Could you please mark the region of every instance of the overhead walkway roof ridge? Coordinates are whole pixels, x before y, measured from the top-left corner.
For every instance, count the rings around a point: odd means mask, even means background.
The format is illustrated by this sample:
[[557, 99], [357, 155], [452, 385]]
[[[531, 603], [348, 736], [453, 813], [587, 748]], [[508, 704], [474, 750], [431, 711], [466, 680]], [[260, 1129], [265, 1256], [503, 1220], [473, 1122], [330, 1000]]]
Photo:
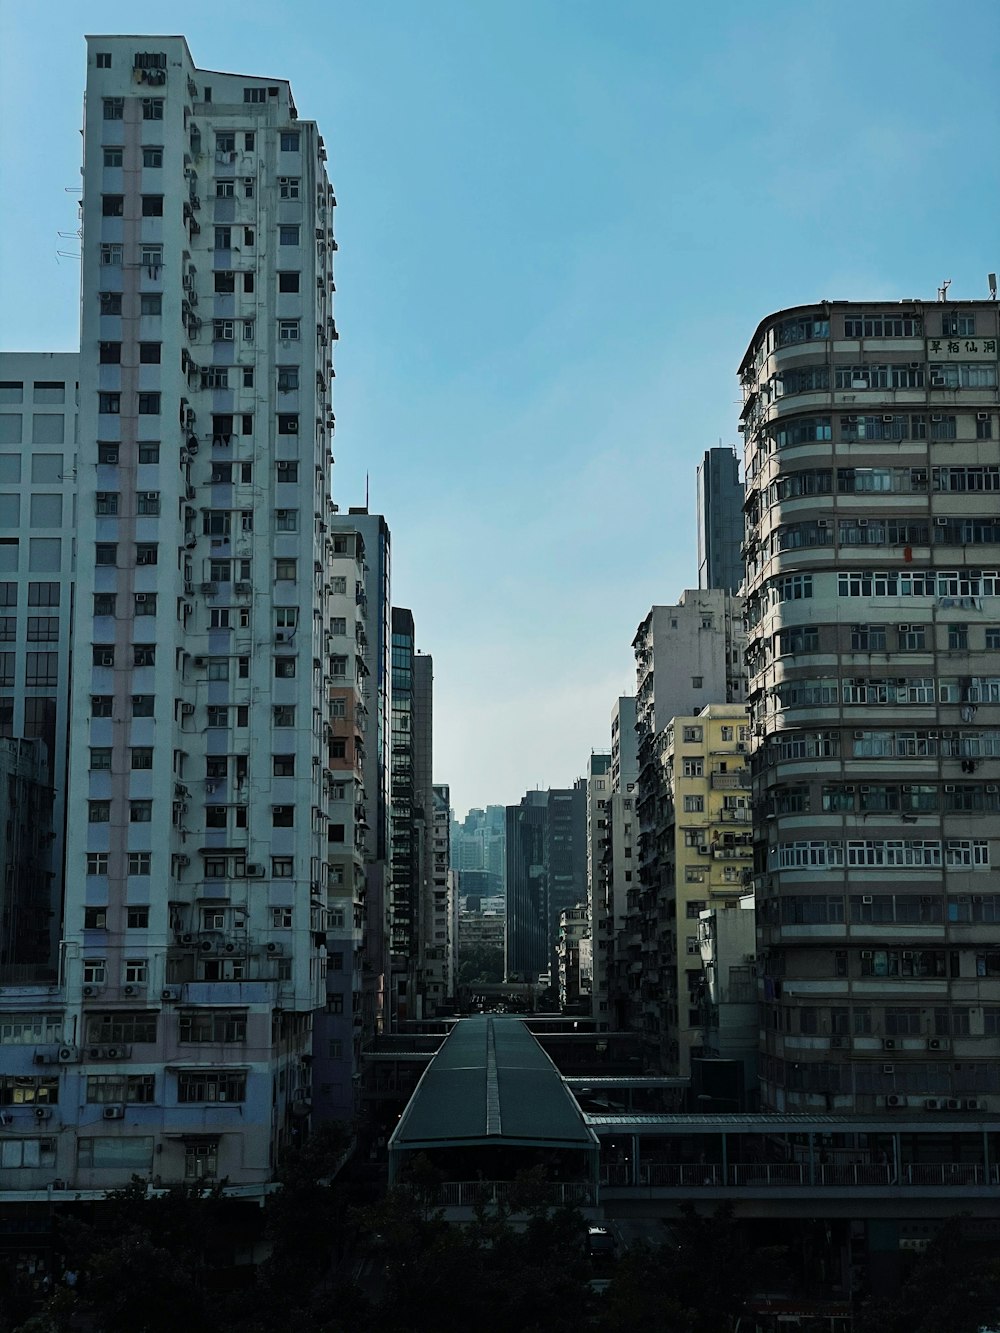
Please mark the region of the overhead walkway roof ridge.
[[598, 1141], [551, 1059], [520, 1018], [483, 1015], [466, 1018], [457, 1023], [425, 1070], [391, 1138], [389, 1149], [399, 1151], [472, 1145], [522, 1147], [529, 1146], [592, 1150]]

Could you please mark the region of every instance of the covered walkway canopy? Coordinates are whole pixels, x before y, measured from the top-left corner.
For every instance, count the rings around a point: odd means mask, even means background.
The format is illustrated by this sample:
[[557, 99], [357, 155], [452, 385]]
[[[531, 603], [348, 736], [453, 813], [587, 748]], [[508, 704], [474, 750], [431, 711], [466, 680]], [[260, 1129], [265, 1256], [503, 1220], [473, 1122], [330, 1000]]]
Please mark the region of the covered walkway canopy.
[[458, 1180], [480, 1171], [494, 1181], [536, 1163], [545, 1166], [554, 1179], [597, 1180], [600, 1144], [554, 1065], [521, 1019], [515, 1016], [478, 1015], [459, 1020], [426, 1069], [389, 1142], [389, 1183], [398, 1180], [408, 1154], [427, 1153], [437, 1167]]

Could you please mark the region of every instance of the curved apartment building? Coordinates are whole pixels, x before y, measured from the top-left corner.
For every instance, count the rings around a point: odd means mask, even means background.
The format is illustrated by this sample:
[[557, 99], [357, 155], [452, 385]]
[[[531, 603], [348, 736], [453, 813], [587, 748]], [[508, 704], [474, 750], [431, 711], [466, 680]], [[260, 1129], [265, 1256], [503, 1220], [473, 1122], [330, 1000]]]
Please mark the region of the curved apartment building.
[[755, 832], [754, 869], [762, 998], [761, 1087], [763, 1107], [777, 1110], [1000, 1109], [1000, 709], [1000, 453], [998, 415], [998, 306], [990, 301], [827, 302], [775, 312], [758, 325], [739, 371], [744, 393], [747, 644]]

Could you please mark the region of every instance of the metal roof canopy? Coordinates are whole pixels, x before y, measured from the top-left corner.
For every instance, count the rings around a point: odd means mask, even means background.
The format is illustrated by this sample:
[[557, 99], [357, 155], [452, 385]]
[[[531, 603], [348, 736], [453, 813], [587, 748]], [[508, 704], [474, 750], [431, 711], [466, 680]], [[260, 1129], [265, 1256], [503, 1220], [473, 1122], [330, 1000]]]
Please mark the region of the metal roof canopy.
[[482, 1015], [462, 1019], [453, 1029], [422, 1076], [389, 1141], [390, 1163], [402, 1152], [426, 1149], [475, 1146], [498, 1147], [537, 1147], [595, 1152], [599, 1143], [554, 1064], [519, 1017]]
[[666, 1088], [687, 1089], [690, 1084], [690, 1078], [686, 1076], [668, 1076], [598, 1075], [589, 1077], [578, 1075], [564, 1076], [564, 1081], [570, 1088], [582, 1090], [589, 1088], [601, 1089], [620, 1088], [624, 1090]]

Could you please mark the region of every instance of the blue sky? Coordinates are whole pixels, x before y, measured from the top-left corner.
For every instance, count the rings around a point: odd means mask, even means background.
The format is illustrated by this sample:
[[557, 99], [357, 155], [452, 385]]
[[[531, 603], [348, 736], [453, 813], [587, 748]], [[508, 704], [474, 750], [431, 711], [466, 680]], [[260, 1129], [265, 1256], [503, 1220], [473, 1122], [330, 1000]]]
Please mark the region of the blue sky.
[[933, 297], [943, 278], [957, 297], [985, 296], [987, 271], [1000, 269], [997, 173], [1000, 4], [970, 0], [957, 7], [917, 0], [681, 5], [663, 0], [403, 0], [177, 1], [168, 7], [59, 0], [0, 9], [0, 187], [0, 346], [11, 349], [69, 349], [77, 338], [78, 264], [56, 254], [71, 249], [79, 163], [85, 32], [183, 32], [200, 66], [290, 78], [301, 115], [319, 121], [339, 202], [336, 498], [342, 506], [362, 502], [368, 472], [372, 509], [386, 513], [394, 536], [394, 601], [413, 608], [420, 647], [435, 657], [435, 781], [451, 782], [455, 806], [516, 801], [527, 787], [569, 784], [608, 740], [612, 700], [635, 685], [630, 640], [647, 610], [695, 583], [694, 468], [706, 446], [737, 442], [737, 365], [758, 321], [772, 309], [820, 298]]

